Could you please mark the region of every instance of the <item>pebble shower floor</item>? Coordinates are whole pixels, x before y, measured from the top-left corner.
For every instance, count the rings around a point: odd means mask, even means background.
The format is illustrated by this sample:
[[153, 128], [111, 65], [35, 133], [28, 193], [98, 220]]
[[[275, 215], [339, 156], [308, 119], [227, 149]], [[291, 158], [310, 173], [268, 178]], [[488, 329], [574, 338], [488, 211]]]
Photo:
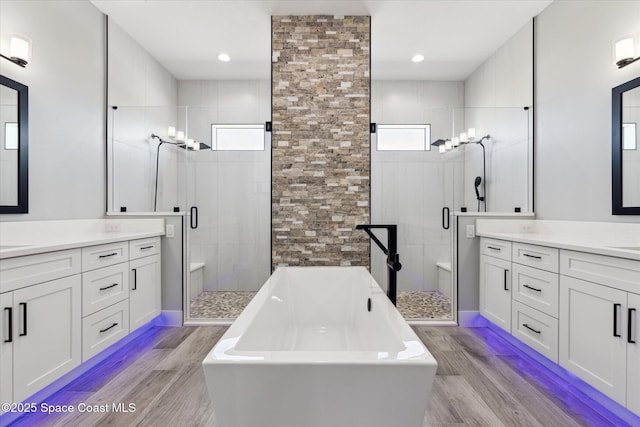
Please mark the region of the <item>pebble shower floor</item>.
[[[238, 316], [257, 292], [247, 291], [215, 291], [213, 292], [203, 292], [192, 300], [190, 306], [190, 317], [196, 319], [205, 318], [232, 319]], [[414, 292], [398, 292], [397, 305], [398, 309], [405, 319], [436, 320], [443, 320], [452, 319], [451, 302], [447, 296], [437, 291], [418, 291]]]

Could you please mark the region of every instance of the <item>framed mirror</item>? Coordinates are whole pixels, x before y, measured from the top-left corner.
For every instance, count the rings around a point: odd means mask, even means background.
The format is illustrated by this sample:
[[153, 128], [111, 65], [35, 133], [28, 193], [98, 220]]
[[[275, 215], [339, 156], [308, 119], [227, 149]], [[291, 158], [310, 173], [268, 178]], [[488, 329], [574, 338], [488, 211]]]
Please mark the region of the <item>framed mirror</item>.
[[640, 215], [640, 150], [638, 146], [638, 135], [636, 131], [637, 124], [640, 123], [640, 77], [615, 87], [612, 90], [612, 215]]
[[28, 87], [4, 76], [0, 75], [0, 214], [28, 213]]

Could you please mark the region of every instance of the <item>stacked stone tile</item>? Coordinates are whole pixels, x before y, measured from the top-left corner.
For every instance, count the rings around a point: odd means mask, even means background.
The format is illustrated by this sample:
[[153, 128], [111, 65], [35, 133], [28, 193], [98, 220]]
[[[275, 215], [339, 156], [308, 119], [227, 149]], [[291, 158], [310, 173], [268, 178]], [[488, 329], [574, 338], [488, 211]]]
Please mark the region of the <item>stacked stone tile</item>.
[[369, 265], [369, 239], [365, 233], [354, 228], [359, 223], [369, 223], [370, 173], [370, 16], [273, 16], [272, 22], [272, 264], [274, 268], [281, 265]]

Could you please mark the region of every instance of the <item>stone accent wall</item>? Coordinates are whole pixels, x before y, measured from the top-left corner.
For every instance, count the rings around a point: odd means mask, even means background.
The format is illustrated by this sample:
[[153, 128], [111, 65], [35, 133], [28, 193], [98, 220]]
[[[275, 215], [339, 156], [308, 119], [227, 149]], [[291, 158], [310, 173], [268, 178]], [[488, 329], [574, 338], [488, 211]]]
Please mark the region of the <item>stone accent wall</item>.
[[272, 16], [272, 266], [291, 265], [348, 265], [369, 266], [369, 238], [362, 230], [355, 230], [355, 225], [370, 222], [370, 132], [370, 16]]

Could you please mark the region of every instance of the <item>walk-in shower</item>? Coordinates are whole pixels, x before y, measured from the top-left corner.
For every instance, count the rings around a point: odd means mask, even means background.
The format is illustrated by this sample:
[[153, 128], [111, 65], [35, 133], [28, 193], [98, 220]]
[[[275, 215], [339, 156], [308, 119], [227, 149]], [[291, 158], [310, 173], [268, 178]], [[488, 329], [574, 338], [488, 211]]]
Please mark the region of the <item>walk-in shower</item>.
[[[261, 118], [269, 118], [267, 87], [261, 89], [265, 103], [250, 119], [244, 117], [245, 107], [233, 110], [233, 117], [220, 116], [221, 110], [207, 105], [196, 107], [122, 107], [112, 110], [109, 126], [109, 169], [108, 207], [111, 214], [163, 215], [167, 218], [183, 218], [182, 232], [176, 228], [176, 236], [184, 240], [184, 246], [175, 255], [180, 258], [184, 253], [183, 272], [184, 288], [177, 293], [184, 298], [182, 307], [186, 320], [195, 322], [233, 319], [239, 314], [271, 272], [271, 139]], [[397, 272], [397, 306], [407, 319], [453, 320], [456, 305], [454, 243], [455, 216], [469, 207], [467, 214], [480, 203], [481, 212], [512, 212], [517, 208], [528, 211], [528, 186], [527, 161], [530, 155], [528, 113], [520, 108], [424, 108], [413, 120], [428, 137], [445, 136], [473, 125], [490, 137], [441, 153], [426, 142], [419, 151], [378, 149], [376, 133], [371, 134], [371, 224], [397, 224], [397, 252], [402, 255], [402, 269]], [[250, 150], [213, 150], [211, 140], [216, 129], [222, 129], [220, 136], [235, 134], [233, 122], [242, 122], [240, 127], [262, 137]], [[377, 250], [371, 250], [370, 271], [384, 289], [388, 289], [386, 255]], [[198, 149], [190, 149], [169, 135], [168, 124], [187, 130], [190, 138], [199, 141]], [[390, 116], [397, 130], [405, 113], [400, 117]], [[386, 237], [378, 230], [372, 230], [382, 242]]]

